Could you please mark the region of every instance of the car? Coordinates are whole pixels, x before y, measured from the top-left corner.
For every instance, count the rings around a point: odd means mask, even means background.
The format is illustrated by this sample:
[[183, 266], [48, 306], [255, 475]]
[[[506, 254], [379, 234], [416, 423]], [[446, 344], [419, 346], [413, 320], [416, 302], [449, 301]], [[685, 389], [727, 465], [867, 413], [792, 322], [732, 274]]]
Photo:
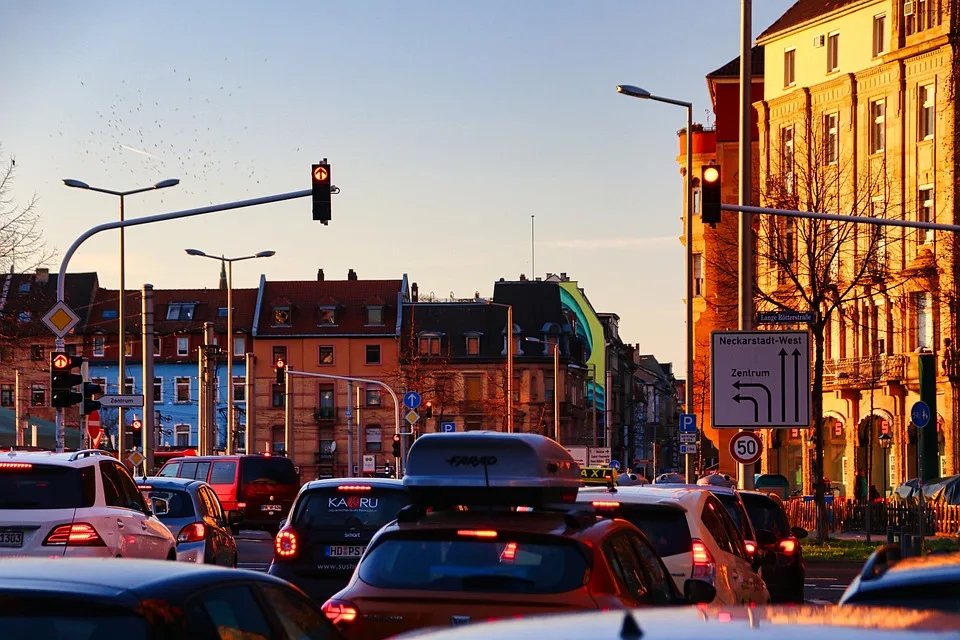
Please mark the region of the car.
[[839, 604], [841, 608], [853, 605], [894, 606], [926, 611], [960, 612], [960, 553], [939, 553], [921, 557], [901, 558], [899, 545], [886, 545], [877, 549], [868, 559], [861, 572], [850, 584], [841, 597]]
[[804, 602], [805, 571], [801, 541], [807, 537], [808, 532], [800, 527], [790, 527], [782, 501], [776, 495], [757, 491], [740, 491], [739, 496], [746, 510], [754, 529], [767, 531], [773, 534], [774, 540], [765, 546], [764, 550], [775, 555], [776, 562], [765, 562], [760, 565], [759, 571], [771, 595], [771, 602], [787, 602], [800, 603]]
[[957, 640], [960, 616], [942, 613], [919, 612], [907, 609], [855, 607], [842, 608], [805, 605], [739, 607], [708, 606], [632, 611], [590, 612], [547, 616], [409, 633], [396, 636], [393, 640], [487, 640], [493, 638], [549, 638], [553, 640], [640, 640], [742, 640], [746, 639], [807, 640], [813, 638], [827, 640]]
[[702, 580], [687, 581], [682, 595], [654, 549], [634, 525], [575, 501], [580, 485], [580, 468], [567, 451], [553, 440], [536, 434], [474, 431], [420, 436], [409, 450], [404, 478], [411, 504], [401, 510], [396, 521], [386, 525], [372, 538], [347, 585], [322, 605], [323, 611], [347, 638], [374, 640], [422, 627], [455, 625], [498, 618], [593, 609], [675, 605], [712, 601], [716, 591]]
[[210, 486], [202, 481], [183, 478], [164, 478], [150, 477], [138, 479], [138, 488], [150, 498], [166, 500], [169, 509], [158, 518], [177, 538], [177, 560], [182, 561], [236, 567], [238, 556], [237, 544], [230, 530], [230, 517], [238, 518], [240, 514], [236, 512], [225, 513], [217, 497]]
[[239, 533], [240, 527], [264, 530], [275, 536], [279, 528], [279, 521], [287, 515], [300, 487], [299, 475], [291, 460], [286, 457], [267, 454], [251, 454], [227, 456], [186, 456], [169, 460], [158, 472], [157, 477], [170, 477], [191, 478], [207, 482], [214, 489], [225, 511], [239, 510], [243, 513], [242, 521], [232, 527], [234, 534]]
[[395, 520], [400, 509], [410, 503], [406, 489], [401, 481], [377, 478], [340, 478], [311, 481], [302, 487], [287, 518], [275, 539], [273, 560], [267, 572], [293, 583], [321, 603], [345, 586], [357, 563], [375, 533], [385, 525]]
[[678, 588], [682, 588], [687, 579], [705, 580], [715, 587], [717, 604], [768, 603], [769, 593], [753, 565], [739, 530], [714, 492], [695, 485], [654, 484], [639, 486], [623, 486], [612, 489], [588, 488], [581, 491], [576, 501], [612, 510], [616, 516], [626, 519], [642, 531], [661, 557]]
[[294, 586], [263, 573], [187, 563], [161, 563], [145, 560], [125, 560], [90, 558], [57, 560], [30, 558], [0, 562], [0, 622], [3, 638], [19, 638], [77, 640], [112, 638], [131, 640], [251, 638], [290, 638], [320, 640], [339, 640], [340, 636], [314, 604]]
[[0, 560], [17, 556], [112, 557], [177, 560], [176, 538], [157, 516], [164, 514], [168, 506], [162, 499], [148, 505], [129, 472], [114, 458], [103, 450], [82, 450], [68, 453], [10, 451], [0, 456]]

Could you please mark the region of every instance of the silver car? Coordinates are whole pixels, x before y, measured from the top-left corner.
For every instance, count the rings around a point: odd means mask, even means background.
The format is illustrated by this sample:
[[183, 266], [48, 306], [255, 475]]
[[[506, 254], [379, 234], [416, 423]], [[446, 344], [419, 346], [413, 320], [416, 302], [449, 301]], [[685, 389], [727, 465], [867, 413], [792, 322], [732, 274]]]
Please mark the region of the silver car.
[[158, 517], [177, 539], [177, 561], [236, 567], [238, 554], [236, 542], [231, 532], [230, 525], [238, 523], [241, 515], [238, 511], [225, 513], [214, 491], [207, 483], [198, 480], [183, 478], [150, 477], [136, 479], [141, 490], [148, 498], [164, 500], [168, 505], [168, 512]]

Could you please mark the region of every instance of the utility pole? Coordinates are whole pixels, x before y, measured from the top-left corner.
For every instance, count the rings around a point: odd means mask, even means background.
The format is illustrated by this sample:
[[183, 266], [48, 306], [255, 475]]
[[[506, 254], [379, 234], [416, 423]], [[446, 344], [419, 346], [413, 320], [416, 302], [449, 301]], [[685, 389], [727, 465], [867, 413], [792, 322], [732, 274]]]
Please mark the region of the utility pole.
[[284, 448], [286, 452], [286, 456], [293, 461], [294, 457], [295, 442], [293, 405], [294, 397], [291, 380], [290, 369], [289, 363], [284, 368], [284, 390], [285, 394], [284, 413]]
[[246, 454], [250, 454], [254, 453], [256, 448], [255, 429], [255, 394], [256, 390], [255, 379], [255, 355], [248, 351], [245, 355], [245, 429], [244, 445]]
[[207, 431], [205, 405], [206, 400], [205, 385], [206, 355], [206, 350], [205, 346], [197, 346], [198, 362], [197, 391], [197, 414], [198, 434], [197, 447], [199, 455], [203, 456], [209, 453], [206, 448], [207, 438]]
[[145, 476], [153, 475], [154, 465], [154, 455], [156, 448], [156, 441], [154, 401], [154, 315], [153, 284], [144, 284], [142, 288], [141, 300], [142, 332], [142, 388], [144, 396], [143, 419], [141, 432], [143, 443], [143, 452], [145, 459]]

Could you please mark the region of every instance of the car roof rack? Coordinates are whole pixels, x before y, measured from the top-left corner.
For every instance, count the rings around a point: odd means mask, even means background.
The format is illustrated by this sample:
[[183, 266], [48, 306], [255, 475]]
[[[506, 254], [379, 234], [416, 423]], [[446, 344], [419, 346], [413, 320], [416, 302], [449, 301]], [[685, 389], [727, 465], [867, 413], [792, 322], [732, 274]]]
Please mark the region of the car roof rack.
[[109, 453], [100, 449], [85, 449], [74, 452], [69, 456], [68, 461], [75, 461], [79, 459], [96, 455], [99, 456], [109, 456]]

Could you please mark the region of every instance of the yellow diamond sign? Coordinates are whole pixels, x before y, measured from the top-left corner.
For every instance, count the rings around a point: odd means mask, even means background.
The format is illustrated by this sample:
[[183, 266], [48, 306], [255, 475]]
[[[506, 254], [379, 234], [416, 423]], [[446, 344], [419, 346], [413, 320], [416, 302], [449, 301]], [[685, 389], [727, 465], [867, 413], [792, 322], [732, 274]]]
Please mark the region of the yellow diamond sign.
[[404, 417], [408, 423], [412, 424], [416, 423], [419, 419], [419, 415], [415, 410], [410, 410]]
[[58, 338], [62, 338], [70, 332], [80, 320], [78, 315], [62, 301], [55, 305], [43, 316], [42, 321]]
[[145, 458], [139, 451], [133, 450], [128, 454], [127, 459], [128, 462], [135, 467], [138, 466], [144, 462]]

